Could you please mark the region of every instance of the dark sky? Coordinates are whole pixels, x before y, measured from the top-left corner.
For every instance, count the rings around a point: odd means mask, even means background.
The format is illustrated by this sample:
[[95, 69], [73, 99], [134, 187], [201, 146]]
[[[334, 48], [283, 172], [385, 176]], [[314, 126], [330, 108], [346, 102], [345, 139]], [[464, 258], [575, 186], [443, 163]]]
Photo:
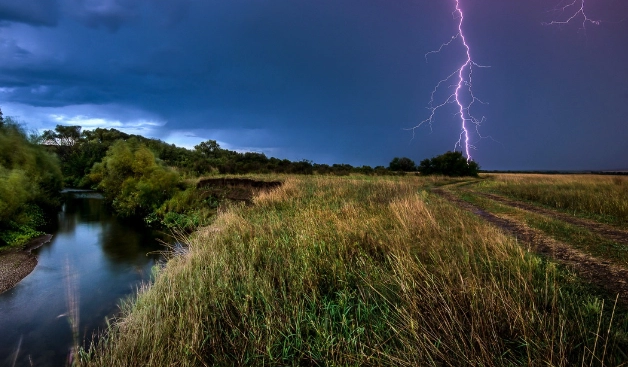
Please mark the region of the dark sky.
[[[418, 161], [453, 149], [461, 130], [454, 103], [437, 111], [432, 127], [425, 124], [412, 133], [409, 129], [429, 116], [428, 105], [434, 85], [457, 69], [467, 57], [459, 39], [437, 54], [424, 55], [457, 34], [458, 19], [454, 18], [454, 0], [66, 0], [0, 0], [0, 106], [5, 116], [13, 116], [32, 129], [51, 129], [57, 124], [81, 125], [85, 128], [111, 127], [189, 147], [209, 138], [232, 150], [262, 152], [269, 156], [322, 163], [348, 163], [354, 165], [388, 165], [393, 157], [406, 156]], [[485, 169], [626, 169], [628, 165], [628, 6], [627, 0], [586, 0], [586, 16], [603, 21], [598, 26], [584, 21], [581, 14], [566, 25], [546, 25], [542, 23], [570, 18], [577, 8], [553, 13], [557, 0], [460, 0], [464, 16], [463, 28], [473, 61], [490, 68], [473, 68], [473, 91], [482, 102], [472, 106], [471, 113], [484, 120], [473, 140], [472, 157]]]

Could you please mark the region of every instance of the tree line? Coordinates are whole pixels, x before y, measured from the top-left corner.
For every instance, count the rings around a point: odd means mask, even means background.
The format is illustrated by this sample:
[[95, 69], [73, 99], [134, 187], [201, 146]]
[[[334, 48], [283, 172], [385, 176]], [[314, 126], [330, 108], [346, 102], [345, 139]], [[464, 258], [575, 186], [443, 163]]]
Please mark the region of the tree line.
[[383, 166], [375, 167], [365, 166], [357, 167], [347, 164], [318, 164], [307, 160], [297, 161], [267, 157], [264, 153], [250, 152], [238, 152], [224, 149], [214, 140], [207, 140], [195, 146], [192, 150], [166, 143], [160, 140], [126, 133], [113, 129], [98, 128], [93, 130], [84, 130], [79, 126], [68, 126], [58, 125], [54, 130], [46, 130], [39, 138], [39, 142], [59, 157], [64, 178], [65, 184], [72, 187], [87, 187], [91, 184], [86, 178], [93, 166], [104, 158], [108, 150], [118, 141], [132, 141], [149, 149], [157, 159], [167, 166], [176, 168], [183, 175], [193, 177], [210, 174], [284, 173], [293, 174], [323, 174], [346, 175], [355, 173], [362, 174], [390, 174], [389, 170]]
[[424, 175], [429, 175], [462, 176], [470, 176], [477, 177], [480, 169], [480, 165], [473, 160], [466, 159], [461, 152], [455, 151], [450, 151], [438, 156], [422, 160], [417, 166], [411, 158], [403, 157], [401, 158], [397, 157], [392, 160], [388, 167], [390, 171], [407, 172], [418, 172]]

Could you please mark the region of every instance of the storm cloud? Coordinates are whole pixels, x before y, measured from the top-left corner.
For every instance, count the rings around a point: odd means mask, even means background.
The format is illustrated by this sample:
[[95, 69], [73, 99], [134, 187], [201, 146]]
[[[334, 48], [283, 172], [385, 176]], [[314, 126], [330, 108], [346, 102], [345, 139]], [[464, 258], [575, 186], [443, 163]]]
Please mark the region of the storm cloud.
[[[100, 0], [0, 1], [0, 109], [37, 128], [51, 128], [58, 123], [121, 128], [191, 146], [202, 140], [215, 139], [234, 149], [259, 151], [282, 158], [312, 160], [316, 162], [385, 165], [396, 155], [419, 160], [452, 149], [459, 132], [454, 110], [441, 112], [432, 129], [405, 130], [427, 117], [427, 106], [433, 86], [461, 62], [461, 50], [454, 46], [426, 60], [425, 55], [457, 33], [450, 2], [397, 1], [260, 1]], [[627, 23], [616, 21], [581, 30], [581, 24], [562, 27], [541, 26], [548, 16], [548, 2], [540, 0], [510, 5], [498, 0], [485, 0], [465, 5], [468, 37], [475, 60], [492, 68], [475, 70], [475, 89], [487, 105], [479, 105], [479, 113], [487, 117], [479, 135], [493, 138], [476, 138], [474, 158], [486, 169], [573, 169], [618, 168], [627, 166]], [[606, 7], [592, 11], [615, 20], [616, 14], [627, 12], [627, 3], [617, 0], [604, 0]]]

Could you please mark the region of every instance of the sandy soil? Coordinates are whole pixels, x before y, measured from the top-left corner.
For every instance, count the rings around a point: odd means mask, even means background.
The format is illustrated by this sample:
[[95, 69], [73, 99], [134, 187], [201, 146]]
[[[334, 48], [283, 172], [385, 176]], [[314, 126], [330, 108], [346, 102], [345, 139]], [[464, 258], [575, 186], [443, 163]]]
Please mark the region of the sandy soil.
[[12, 288], [24, 278], [31, 273], [37, 264], [37, 257], [30, 252], [46, 243], [50, 242], [52, 235], [48, 234], [33, 239], [21, 248], [7, 250], [0, 253], [0, 294]]

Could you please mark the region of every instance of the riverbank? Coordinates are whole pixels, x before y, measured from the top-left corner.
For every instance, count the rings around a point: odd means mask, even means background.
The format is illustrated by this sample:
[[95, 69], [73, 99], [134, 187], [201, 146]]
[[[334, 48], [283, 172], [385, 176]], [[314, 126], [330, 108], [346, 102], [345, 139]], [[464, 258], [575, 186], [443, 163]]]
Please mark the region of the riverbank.
[[26, 244], [19, 248], [13, 249], [9, 249], [0, 253], [0, 294], [12, 288], [33, 271], [37, 264], [37, 257], [31, 251], [38, 248], [51, 241], [53, 235], [47, 234], [33, 239]]

